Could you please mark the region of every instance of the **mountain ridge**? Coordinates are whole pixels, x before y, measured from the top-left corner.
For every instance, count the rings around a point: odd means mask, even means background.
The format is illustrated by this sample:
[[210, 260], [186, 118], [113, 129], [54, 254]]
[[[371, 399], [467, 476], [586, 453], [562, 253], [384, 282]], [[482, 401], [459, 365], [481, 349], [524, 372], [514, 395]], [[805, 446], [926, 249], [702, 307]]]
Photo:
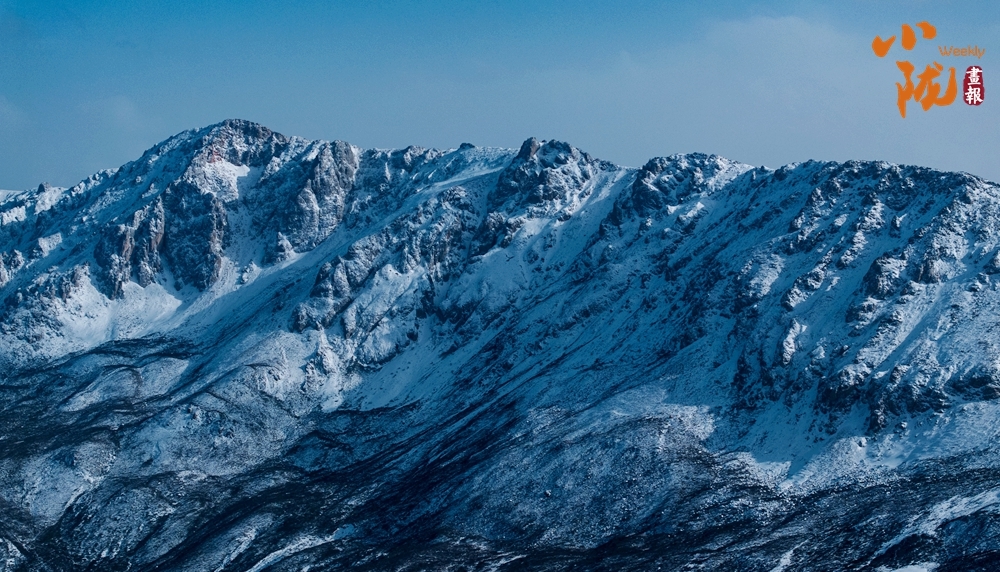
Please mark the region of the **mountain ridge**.
[[0, 532], [7, 545], [5, 571], [95, 567], [109, 569], [295, 569], [352, 565], [372, 569], [434, 569], [454, 559], [488, 569], [647, 568], [652, 565], [747, 569], [894, 568], [933, 562], [942, 569], [972, 569], [996, 552], [993, 439], [1000, 424], [1000, 370], [992, 317], [1000, 306], [1000, 187], [973, 176], [881, 162], [804, 162], [770, 171], [699, 153], [655, 158], [636, 170], [601, 161], [565, 142], [527, 139], [518, 150], [482, 148], [374, 150], [280, 135], [251, 122], [231, 120], [169, 138], [118, 170], [101, 172], [68, 189], [48, 187], [0, 197], [0, 365], [0, 499], [16, 518]]

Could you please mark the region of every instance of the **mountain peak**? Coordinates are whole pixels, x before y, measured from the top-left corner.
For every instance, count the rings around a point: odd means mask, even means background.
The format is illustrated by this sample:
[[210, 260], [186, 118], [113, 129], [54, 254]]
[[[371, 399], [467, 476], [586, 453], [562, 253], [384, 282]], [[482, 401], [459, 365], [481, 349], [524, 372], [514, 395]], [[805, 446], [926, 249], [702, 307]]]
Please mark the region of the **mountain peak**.
[[258, 123], [240, 119], [228, 119], [204, 129], [204, 141], [229, 146], [235, 145], [249, 141], [263, 141], [273, 138], [284, 140], [288, 138]]
[[516, 157], [517, 159], [525, 161], [533, 158], [535, 154], [544, 142], [545, 141], [540, 141], [534, 137], [530, 137], [529, 139], [525, 140], [522, 144]]

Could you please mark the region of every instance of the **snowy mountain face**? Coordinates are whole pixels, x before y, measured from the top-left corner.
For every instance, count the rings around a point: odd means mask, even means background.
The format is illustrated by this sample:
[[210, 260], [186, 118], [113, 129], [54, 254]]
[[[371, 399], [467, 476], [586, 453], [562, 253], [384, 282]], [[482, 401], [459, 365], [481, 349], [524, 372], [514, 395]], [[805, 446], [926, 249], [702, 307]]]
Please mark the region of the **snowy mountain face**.
[[988, 570], [1000, 556], [1000, 325], [1000, 186], [969, 175], [871, 162], [797, 164], [770, 171], [699, 153], [652, 159], [638, 171], [601, 161], [563, 142], [528, 139], [520, 149], [380, 150], [282, 136], [254, 123], [229, 121], [175, 136], [120, 169], [99, 173], [75, 186], [0, 194], [0, 570], [516, 570]]

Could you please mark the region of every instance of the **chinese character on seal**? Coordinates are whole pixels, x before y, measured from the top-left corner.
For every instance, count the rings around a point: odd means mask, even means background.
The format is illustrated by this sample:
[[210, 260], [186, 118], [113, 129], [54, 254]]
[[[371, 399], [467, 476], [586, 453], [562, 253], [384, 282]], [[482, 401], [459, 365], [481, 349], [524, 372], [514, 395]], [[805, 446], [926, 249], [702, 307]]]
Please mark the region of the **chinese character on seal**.
[[966, 69], [963, 88], [963, 97], [966, 104], [978, 106], [982, 104], [985, 96], [985, 90], [983, 82], [983, 71], [981, 67], [977, 66], [971, 66]]

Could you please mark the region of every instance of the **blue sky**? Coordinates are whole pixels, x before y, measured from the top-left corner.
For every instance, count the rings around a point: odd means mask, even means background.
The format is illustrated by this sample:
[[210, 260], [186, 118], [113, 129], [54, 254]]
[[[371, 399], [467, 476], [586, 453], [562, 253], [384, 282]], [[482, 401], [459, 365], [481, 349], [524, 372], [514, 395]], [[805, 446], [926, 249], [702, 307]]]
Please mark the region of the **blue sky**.
[[[657, 156], [699, 150], [770, 168], [801, 160], [879, 159], [966, 171], [1000, 181], [1000, 56], [1000, 4], [986, 1], [852, 0], [824, 3], [788, 1], [756, 2], [411, 1], [355, 2], [20, 1], [0, 0], [0, 188], [26, 188], [44, 181], [68, 186], [100, 169], [117, 167], [173, 133], [235, 117], [257, 121], [288, 135], [347, 141], [365, 147], [455, 147], [462, 143], [514, 147], [529, 136], [565, 140], [601, 158], [636, 167]], [[978, 109], [958, 102], [924, 112], [912, 101], [906, 120], [896, 111], [897, 54], [921, 68], [935, 60], [958, 69], [959, 81], [967, 65], [983, 66], [987, 98]], [[874, 36], [899, 35], [900, 25], [926, 20], [938, 27], [938, 37], [904, 53], [898, 45], [882, 60], [869, 47]], [[987, 51], [981, 59], [939, 57], [938, 45], [977, 45]]]

